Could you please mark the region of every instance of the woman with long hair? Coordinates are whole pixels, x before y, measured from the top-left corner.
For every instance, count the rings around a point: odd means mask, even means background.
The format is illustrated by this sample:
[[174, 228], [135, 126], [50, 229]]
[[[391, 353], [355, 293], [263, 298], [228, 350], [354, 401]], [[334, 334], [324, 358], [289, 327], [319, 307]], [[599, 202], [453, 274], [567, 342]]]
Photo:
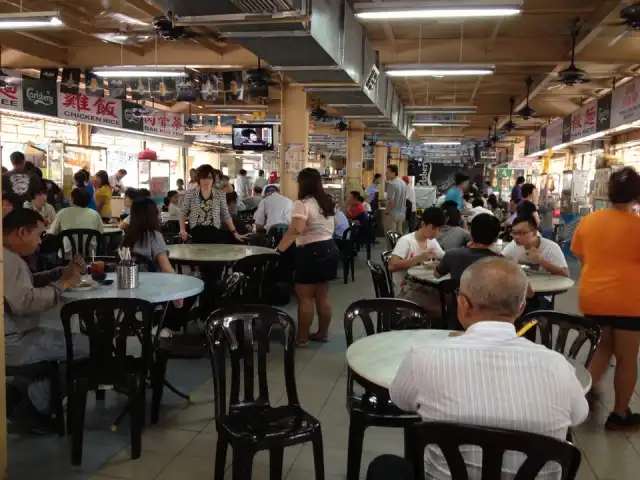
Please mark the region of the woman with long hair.
[[464, 223], [458, 206], [454, 201], [448, 200], [441, 207], [445, 215], [445, 225], [441, 227], [436, 237], [436, 239], [444, 251], [466, 246], [470, 239], [470, 235], [468, 231], [463, 228]]
[[[606, 421], [605, 428], [613, 430], [623, 430], [640, 429], [640, 413], [631, 413], [630, 406], [638, 376], [638, 355], [640, 343], [640, 290], [634, 280], [640, 267], [640, 218], [634, 209], [640, 201], [640, 175], [630, 166], [610, 174], [608, 195], [612, 206], [591, 213], [581, 220], [573, 236], [571, 250], [582, 263], [582, 268], [579, 286], [579, 308], [585, 316], [597, 322], [601, 329], [601, 339], [589, 368], [594, 389], [606, 370], [612, 357], [616, 360], [614, 380], [615, 396], [613, 410]], [[596, 393], [593, 388], [590, 397], [595, 400]]]
[[[298, 346], [307, 346], [310, 341], [326, 342], [332, 314], [328, 282], [336, 277], [339, 257], [339, 253], [333, 239], [335, 206], [331, 197], [324, 192], [320, 174], [316, 169], [306, 168], [298, 174], [298, 200], [293, 203], [291, 224], [282, 239], [277, 249], [280, 252], [286, 252], [295, 241], [296, 247], [294, 285], [298, 301]], [[309, 335], [314, 315], [314, 302], [318, 317], [318, 329], [316, 333]]]
[[82, 169], [74, 173], [74, 181], [75, 185], [74, 188], [80, 188], [84, 189], [89, 193], [90, 201], [88, 207], [93, 210], [98, 211], [97, 206], [95, 202], [95, 189], [93, 185], [90, 181], [90, 174], [86, 170]]
[[487, 199], [487, 203], [488, 207], [496, 218], [502, 223], [504, 220], [504, 213], [500, 207], [497, 198], [495, 194], [490, 194]]
[[110, 185], [108, 175], [106, 171], [100, 169], [95, 175], [98, 187], [95, 192], [95, 200], [98, 212], [103, 220], [110, 220], [112, 214], [111, 203], [112, 193], [113, 191]]

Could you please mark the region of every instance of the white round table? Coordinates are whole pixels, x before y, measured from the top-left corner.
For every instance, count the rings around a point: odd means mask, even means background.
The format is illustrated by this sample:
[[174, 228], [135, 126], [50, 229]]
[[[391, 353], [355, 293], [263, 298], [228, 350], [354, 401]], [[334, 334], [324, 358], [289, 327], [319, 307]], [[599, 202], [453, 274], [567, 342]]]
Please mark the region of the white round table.
[[[120, 234], [124, 233], [124, 232], [119, 226], [115, 225], [104, 225], [102, 235], [108, 236]], [[48, 234], [51, 234], [51, 229], [49, 228], [46, 230]]]
[[[570, 278], [558, 275], [553, 275], [546, 273], [528, 273], [527, 277], [534, 293], [546, 295], [553, 295], [565, 292], [574, 286], [575, 282]], [[437, 278], [434, 275], [435, 268], [426, 268], [422, 265], [411, 267], [407, 272], [407, 278], [417, 283], [435, 287], [437, 288], [440, 283], [451, 278], [449, 275]]]
[[106, 278], [114, 282], [110, 285], [102, 285], [90, 290], [80, 291], [66, 290], [62, 295], [62, 299], [66, 302], [71, 302], [76, 300], [95, 299], [134, 298], [157, 304], [195, 296], [202, 292], [204, 288], [204, 282], [198, 278], [191, 276], [166, 273], [139, 272], [139, 287], [132, 289], [117, 289], [116, 273], [108, 273]]
[[218, 263], [233, 263], [246, 257], [254, 255], [265, 254], [274, 254], [275, 250], [266, 247], [235, 245], [228, 244], [178, 244], [169, 246], [169, 259], [178, 263], [191, 264]]
[[[346, 353], [348, 365], [355, 374], [376, 385], [388, 389], [396, 375], [399, 366], [414, 346], [422, 346], [441, 343], [447, 339], [451, 331], [447, 330], [401, 330], [381, 333], [365, 337], [356, 341], [348, 348]], [[585, 392], [588, 392], [591, 387], [591, 376], [584, 366], [572, 360], [567, 359], [576, 370], [576, 374]]]

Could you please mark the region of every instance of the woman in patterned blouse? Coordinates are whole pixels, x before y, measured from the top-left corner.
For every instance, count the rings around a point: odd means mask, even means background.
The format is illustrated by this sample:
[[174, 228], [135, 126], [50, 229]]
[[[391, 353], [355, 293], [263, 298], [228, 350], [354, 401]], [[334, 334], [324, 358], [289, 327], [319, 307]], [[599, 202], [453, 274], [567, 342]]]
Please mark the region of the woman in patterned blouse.
[[225, 239], [225, 233], [220, 230], [223, 221], [237, 241], [242, 241], [245, 237], [236, 232], [226, 201], [226, 195], [214, 187], [221, 173], [209, 165], [202, 165], [196, 169], [198, 186], [186, 192], [180, 219], [180, 236], [183, 240], [187, 240], [186, 220], [189, 219], [190, 232], [194, 243], [223, 243]]

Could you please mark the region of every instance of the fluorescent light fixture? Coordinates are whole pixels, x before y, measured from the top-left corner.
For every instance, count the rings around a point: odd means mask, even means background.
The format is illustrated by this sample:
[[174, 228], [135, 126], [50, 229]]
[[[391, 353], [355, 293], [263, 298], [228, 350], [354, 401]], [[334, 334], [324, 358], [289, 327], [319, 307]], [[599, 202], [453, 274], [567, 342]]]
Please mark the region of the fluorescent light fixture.
[[470, 18], [497, 17], [504, 17], [517, 15], [521, 13], [521, 10], [516, 8], [449, 8], [447, 9], [427, 9], [405, 10], [383, 10], [363, 12], [356, 13], [356, 17], [366, 20], [382, 20], [431, 19]]
[[149, 23], [119, 12], [111, 12], [110, 15], [112, 18], [122, 23], [133, 25], [147, 26]]
[[471, 122], [469, 121], [457, 121], [453, 122], [419, 122], [411, 123], [412, 127], [460, 127], [469, 126]]
[[492, 75], [495, 70], [495, 65], [479, 64], [394, 64], [386, 66], [386, 75], [394, 77], [423, 77], [427, 76], [434, 77], [463, 76], [477, 76]]
[[145, 66], [139, 67], [99, 67], [92, 70], [95, 75], [100, 77], [113, 78], [146, 77], [182, 77], [188, 75], [184, 69], [175, 69], [163, 67]]
[[46, 11], [44, 12], [28, 12], [4, 14], [0, 14], [0, 29], [4, 30], [11, 29], [27, 29], [32, 28], [36, 29], [43, 28], [58, 28], [63, 26], [63, 22], [59, 17], [59, 11]]
[[411, 115], [422, 115], [457, 114], [475, 114], [477, 111], [477, 106], [469, 105], [460, 105], [462, 106], [454, 105], [430, 106], [408, 105], [410, 106], [405, 106], [405, 112]]
[[415, 127], [442, 127], [446, 125], [442, 123], [441, 123], [412, 123], [412, 126]]
[[426, 142], [423, 142], [423, 145], [440, 146], [457, 146], [461, 145], [461, 142], [457, 141], [430, 141]]

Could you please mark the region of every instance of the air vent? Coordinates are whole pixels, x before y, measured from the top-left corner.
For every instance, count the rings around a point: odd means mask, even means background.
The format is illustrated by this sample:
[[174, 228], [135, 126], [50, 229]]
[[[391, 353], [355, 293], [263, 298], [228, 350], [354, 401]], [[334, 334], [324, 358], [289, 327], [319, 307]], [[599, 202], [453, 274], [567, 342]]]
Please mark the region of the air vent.
[[373, 91], [377, 84], [379, 75], [379, 69], [373, 64], [366, 81], [364, 83], [364, 87], [365, 91], [369, 93]]
[[284, 12], [294, 10], [293, 2], [289, 0], [231, 0], [231, 3], [244, 13], [264, 14], [269, 13]]

